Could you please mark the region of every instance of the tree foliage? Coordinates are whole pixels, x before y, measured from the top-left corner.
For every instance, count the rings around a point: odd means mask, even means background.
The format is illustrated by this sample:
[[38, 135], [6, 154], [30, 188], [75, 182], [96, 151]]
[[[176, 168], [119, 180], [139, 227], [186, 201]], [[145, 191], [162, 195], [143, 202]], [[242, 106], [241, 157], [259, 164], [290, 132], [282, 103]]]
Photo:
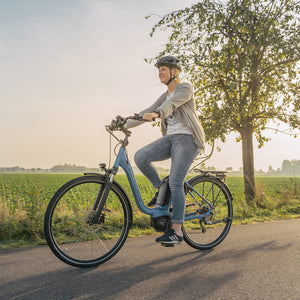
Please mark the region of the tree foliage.
[[299, 114], [300, 102], [299, 64], [300, 54], [300, 24], [299, 20], [300, 4], [293, 1], [285, 1], [231, 0], [225, 4], [204, 0], [188, 8], [170, 13], [161, 19], [153, 28], [151, 35], [158, 29], [170, 30], [169, 42], [159, 56], [170, 53], [178, 56], [183, 63], [187, 79], [191, 81], [196, 89], [196, 94], [200, 118], [204, 125], [206, 134], [209, 139], [221, 138], [224, 142], [226, 134], [233, 131], [239, 131], [244, 127], [251, 126], [261, 147], [267, 139], [261, 134], [269, 120], [275, 120], [290, 124], [292, 129], [299, 128], [300, 122]]
[[209, 141], [219, 138], [224, 142], [228, 133], [233, 132], [239, 132], [243, 150], [243, 163], [246, 197], [248, 201], [254, 197], [255, 191], [252, 136], [254, 132], [260, 148], [268, 139], [262, 134], [270, 120], [276, 124], [285, 123], [289, 125], [292, 130], [300, 127], [300, 70], [299, 66], [300, 54], [300, 1], [286, 0], [229, 0], [225, 3], [207, 0], [203, 0], [190, 7], [172, 12], [165, 16], [152, 28], [151, 36], [159, 29], [170, 31], [169, 39], [164, 49], [159, 55], [173, 54], [180, 58], [184, 66], [186, 78], [193, 84], [200, 118]]

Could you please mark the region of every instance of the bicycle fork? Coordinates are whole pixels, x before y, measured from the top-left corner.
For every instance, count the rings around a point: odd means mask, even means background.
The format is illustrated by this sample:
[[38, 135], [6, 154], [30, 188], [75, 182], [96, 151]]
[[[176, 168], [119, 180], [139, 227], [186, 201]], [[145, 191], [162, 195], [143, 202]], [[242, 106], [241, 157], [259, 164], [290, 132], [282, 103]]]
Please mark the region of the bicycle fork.
[[105, 215], [103, 214], [103, 210], [107, 210], [108, 209], [104, 209], [104, 206], [108, 196], [113, 183], [114, 177], [117, 172], [117, 169], [113, 168], [112, 170], [106, 170], [106, 181], [105, 185], [102, 185], [97, 195], [92, 211], [89, 215], [87, 219], [87, 223], [91, 224], [89, 225], [104, 223]]

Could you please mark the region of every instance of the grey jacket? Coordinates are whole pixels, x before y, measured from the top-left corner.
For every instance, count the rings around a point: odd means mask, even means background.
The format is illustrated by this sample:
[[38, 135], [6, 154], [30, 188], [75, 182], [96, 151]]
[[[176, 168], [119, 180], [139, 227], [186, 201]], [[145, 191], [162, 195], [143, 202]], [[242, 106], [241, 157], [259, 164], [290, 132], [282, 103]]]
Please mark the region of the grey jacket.
[[[167, 91], [163, 94], [156, 100], [154, 104], [139, 113], [142, 117], [144, 113], [151, 113], [155, 111], [160, 113], [162, 134], [165, 136], [167, 131], [167, 125], [166, 118], [172, 113], [177, 120], [191, 129], [193, 134], [193, 138], [195, 143], [199, 149], [203, 149], [205, 142], [205, 134], [196, 112], [196, 108], [195, 101], [193, 93], [193, 87], [188, 83], [181, 83], [177, 85], [177, 86], [172, 96], [167, 100]], [[136, 127], [144, 122], [132, 120], [128, 120], [125, 127], [129, 128]]]

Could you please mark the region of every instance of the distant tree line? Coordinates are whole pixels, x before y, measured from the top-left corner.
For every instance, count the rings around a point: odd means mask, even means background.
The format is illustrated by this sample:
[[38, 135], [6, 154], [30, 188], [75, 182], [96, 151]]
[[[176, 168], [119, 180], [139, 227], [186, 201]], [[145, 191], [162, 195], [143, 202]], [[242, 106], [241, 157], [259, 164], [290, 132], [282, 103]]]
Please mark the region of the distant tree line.
[[99, 168], [88, 168], [84, 166], [76, 166], [74, 163], [73, 165], [69, 164], [66, 164], [62, 165], [57, 165], [51, 168], [50, 171], [54, 173], [75, 173], [92, 172], [98, 172], [99, 170]]
[[[100, 172], [99, 168], [88, 168], [84, 166], [77, 166], [74, 164], [66, 164], [62, 165], [56, 165], [50, 169], [32, 168], [27, 169], [16, 166], [17, 167], [0, 167], [0, 172], [27, 173], [73, 173], [96, 172]], [[295, 175], [300, 176], [300, 160], [283, 160], [281, 167], [276, 170], [274, 170], [272, 166], [269, 166], [267, 173], [261, 169], [259, 170], [255, 170], [256, 175]], [[243, 174], [243, 169], [242, 167], [234, 171], [232, 167], [228, 167], [224, 170], [232, 174]], [[216, 170], [216, 168], [212, 166], [202, 166], [198, 169], [207, 170]], [[157, 168], [160, 173], [165, 174], [169, 172], [169, 170], [161, 168]], [[139, 171], [135, 166], [133, 169], [135, 173], [139, 173]]]
[[0, 172], [11, 172], [18, 173], [16, 172], [25, 173], [73, 173], [94, 172], [98, 172], [100, 168], [88, 168], [84, 166], [77, 166], [74, 164], [66, 164], [62, 165], [56, 165], [53, 167], [49, 169], [33, 168], [26, 169], [18, 166], [12, 167], [0, 167]]
[[[284, 160], [282, 163], [281, 167], [276, 170], [274, 170], [272, 166], [269, 166], [268, 171], [266, 172], [261, 169], [257, 170], [255, 170], [256, 175], [295, 175], [299, 176], [300, 174], [300, 160], [294, 160], [288, 161], [290, 160]], [[243, 174], [243, 169], [241, 166], [238, 170], [234, 170], [232, 167], [228, 167], [224, 170], [228, 172], [228, 173], [240, 175]], [[212, 166], [202, 166], [198, 169], [214, 171], [218, 169]]]
[[288, 161], [290, 160], [284, 160], [282, 163], [281, 168], [279, 168], [276, 170], [273, 169], [272, 166], [269, 166], [268, 173], [273, 174], [285, 174], [300, 175], [300, 160], [294, 160]]

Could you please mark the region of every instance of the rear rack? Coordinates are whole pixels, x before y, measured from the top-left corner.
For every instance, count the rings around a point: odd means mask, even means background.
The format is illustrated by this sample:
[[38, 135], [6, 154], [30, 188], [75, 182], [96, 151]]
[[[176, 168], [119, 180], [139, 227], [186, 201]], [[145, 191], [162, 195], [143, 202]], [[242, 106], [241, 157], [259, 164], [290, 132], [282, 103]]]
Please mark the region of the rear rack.
[[199, 169], [194, 169], [195, 172], [197, 172], [201, 173], [202, 176], [212, 177], [216, 177], [222, 179], [222, 180], [226, 178], [226, 173], [229, 173], [225, 171], [206, 171]]

